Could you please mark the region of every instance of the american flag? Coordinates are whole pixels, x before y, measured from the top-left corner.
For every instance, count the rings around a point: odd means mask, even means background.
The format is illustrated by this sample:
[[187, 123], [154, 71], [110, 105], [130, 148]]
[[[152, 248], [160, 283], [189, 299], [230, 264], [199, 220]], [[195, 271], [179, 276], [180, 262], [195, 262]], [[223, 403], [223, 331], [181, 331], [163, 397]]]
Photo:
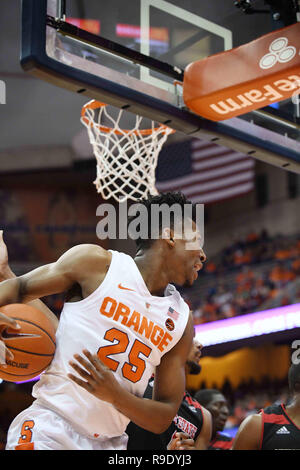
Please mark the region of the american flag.
[[193, 202], [208, 204], [221, 201], [248, 193], [254, 189], [254, 169], [255, 161], [253, 158], [246, 155], [215, 144], [197, 139], [191, 139], [191, 140], [165, 146], [160, 153], [156, 175], [156, 186], [159, 192], [177, 191], [181, 191]]
[[167, 313], [169, 316], [175, 320], [178, 320], [179, 316], [179, 313], [176, 311], [171, 307], [169, 307], [169, 309]]

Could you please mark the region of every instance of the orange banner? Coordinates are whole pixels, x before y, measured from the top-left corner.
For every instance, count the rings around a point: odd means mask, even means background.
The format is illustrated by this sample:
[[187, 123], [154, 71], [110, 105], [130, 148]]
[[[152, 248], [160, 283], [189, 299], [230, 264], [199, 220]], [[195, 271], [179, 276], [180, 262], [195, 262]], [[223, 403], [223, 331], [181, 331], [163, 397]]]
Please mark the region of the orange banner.
[[194, 62], [187, 66], [184, 73], [183, 96], [185, 104], [190, 110], [203, 117], [213, 121], [220, 121], [232, 118], [289, 98], [295, 94], [300, 94], [300, 57], [299, 52], [300, 22], [291, 26], [277, 30], [240, 47], [214, 55], [202, 60]]

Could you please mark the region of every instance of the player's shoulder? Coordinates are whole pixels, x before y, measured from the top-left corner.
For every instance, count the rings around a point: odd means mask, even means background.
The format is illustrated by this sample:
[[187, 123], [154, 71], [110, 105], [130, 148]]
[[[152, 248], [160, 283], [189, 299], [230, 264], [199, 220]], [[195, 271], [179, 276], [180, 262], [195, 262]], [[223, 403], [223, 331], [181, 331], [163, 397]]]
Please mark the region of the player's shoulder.
[[99, 268], [101, 265], [106, 266], [110, 264], [112, 257], [112, 253], [100, 246], [95, 244], [80, 244], [74, 246], [64, 253], [58, 261], [65, 264], [69, 262], [75, 269], [77, 265], [80, 268], [90, 267], [88, 268], [92, 270], [93, 264]]
[[253, 414], [246, 417], [240, 425], [232, 446], [232, 450], [258, 450], [260, 445], [260, 438], [262, 430], [262, 418], [261, 414]]
[[87, 256], [96, 256], [107, 257], [111, 257], [111, 252], [107, 250], [99, 245], [93, 244], [79, 244], [70, 248], [68, 251], [69, 254]]
[[252, 431], [254, 431], [261, 428], [262, 422], [262, 417], [261, 413], [256, 413], [250, 415], [245, 418], [241, 425], [241, 428], [245, 429], [246, 427], [248, 431], [254, 430]]

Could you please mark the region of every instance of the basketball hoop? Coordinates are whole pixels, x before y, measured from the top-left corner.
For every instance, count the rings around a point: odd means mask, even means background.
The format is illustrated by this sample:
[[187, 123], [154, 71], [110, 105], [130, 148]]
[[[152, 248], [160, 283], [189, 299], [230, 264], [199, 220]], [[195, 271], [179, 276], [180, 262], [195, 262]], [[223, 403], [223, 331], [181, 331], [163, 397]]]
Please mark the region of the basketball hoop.
[[[161, 124], [155, 127], [155, 122], [151, 120], [151, 128], [142, 129], [144, 118], [136, 115], [134, 127], [129, 130], [122, 129], [120, 123], [124, 110], [120, 109], [116, 118], [109, 114], [106, 104], [93, 100], [82, 107], [81, 120], [82, 124], [87, 128], [89, 137], [97, 162], [97, 176], [94, 182], [98, 191], [105, 200], [112, 197], [119, 202], [129, 199], [136, 200], [151, 194], [158, 194], [155, 184], [155, 171], [160, 150], [170, 134], [176, 131]], [[104, 120], [111, 123], [110, 127], [103, 124]]]

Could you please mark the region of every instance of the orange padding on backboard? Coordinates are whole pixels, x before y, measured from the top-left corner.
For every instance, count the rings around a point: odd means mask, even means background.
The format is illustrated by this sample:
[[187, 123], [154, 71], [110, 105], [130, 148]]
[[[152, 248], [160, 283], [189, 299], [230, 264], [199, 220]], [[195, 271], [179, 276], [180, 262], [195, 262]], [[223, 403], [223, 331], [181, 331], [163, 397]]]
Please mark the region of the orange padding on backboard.
[[186, 106], [195, 113], [212, 121], [220, 121], [244, 114], [249, 112], [289, 98], [294, 95], [300, 94], [300, 22], [291, 26], [277, 30], [247, 44], [231, 50], [220, 53], [190, 64], [185, 68], [183, 88], [183, 96]]

